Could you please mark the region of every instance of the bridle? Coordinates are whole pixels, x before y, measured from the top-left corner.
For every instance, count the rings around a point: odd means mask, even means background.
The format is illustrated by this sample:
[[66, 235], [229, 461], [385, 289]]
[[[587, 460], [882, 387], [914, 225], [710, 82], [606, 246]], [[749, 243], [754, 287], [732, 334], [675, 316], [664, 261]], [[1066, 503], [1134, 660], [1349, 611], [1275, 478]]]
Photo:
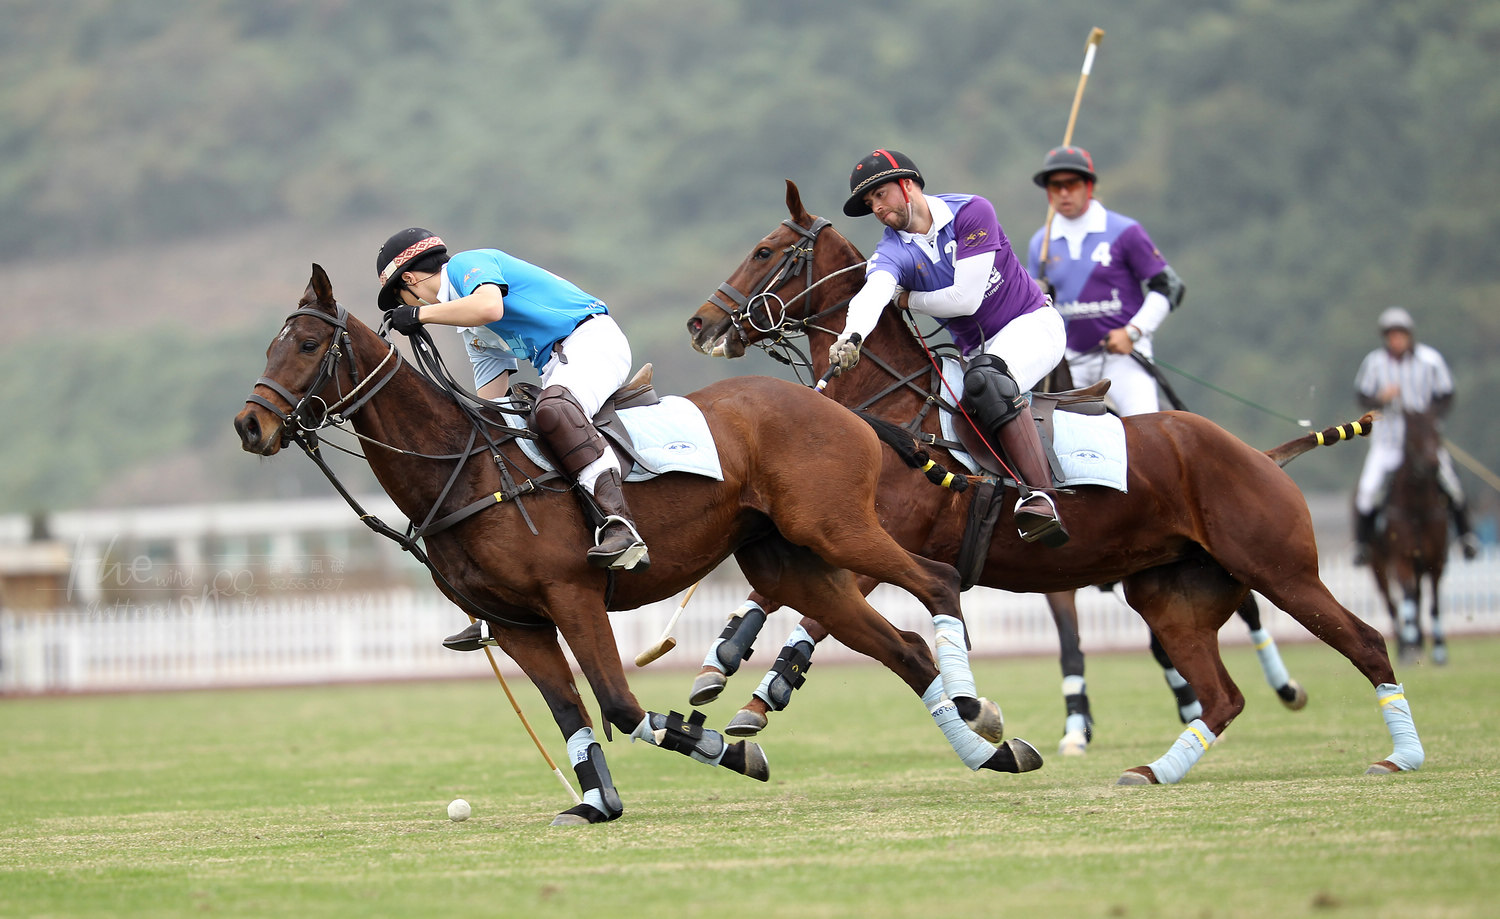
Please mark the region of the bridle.
[[[387, 353], [367, 377], [361, 380], [348, 327], [346, 310], [335, 302], [333, 314], [315, 307], [299, 307], [287, 316], [283, 334], [290, 334], [290, 323], [300, 316], [312, 316], [333, 326], [334, 332], [312, 381], [300, 397], [272, 378], [261, 376], [254, 385], [269, 388], [291, 407], [284, 412], [254, 390], [245, 401], [261, 406], [282, 421], [281, 445], [296, 442], [368, 527], [394, 541], [429, 569], [455, 602], [473, 616], [508, 626], [533, 629], [554, 627], [547, 621], [520, 621], [499, 616], [466, 596], [437, 569], [418, 542], [503, 501], [513, 501], [534, 534], [535, 528], [518, 499], [557, 473], [530, 478], [518, 486], [512, 481], [499, 451], [499, 444], [485, 431], [486, 445], [475, 446], [485, 422], [466, 410], [473, 422], [466, 449], [455, 454], [433, 455], [416, 453], [360, 437], [395, 452], [438, 460], [456, 460], [456, 465], [426, 519], [419, 525], [413, 520], [403, 534], [365, 510], [323, 458], [318, 432], [328, 427], [342, 425], [395, 377], [402, 367], [395, 344], [386, 341]], [[488, 450], [499, 467], [504, 488], [442, 517], [436, 516], [470, 456]], [[347, 357], [350, 389], [330, 404], [319, 394], [331, 382], [342, 383], [338, 365]], [[378, 375], [389, 362], [393, 366], [382, 376]]]
[[[253, 385], [269, 388], [291, 406], [285, 413], [264, 397], [252, 391], [245, 401], [259, 405], [274, 414], [282, 423], [281, 443], [283, 447], [295, 439], [315, 439], [316, 432], [330, 425], [339, 425], [372, 398], [399, 371], [399, 362], [364, 393], [360, 393], [398, 353], [390, 342], [387, 354], [362, 383], [353, 358], [353, 349], [347, 326], [347, 310], [335, 303], [335, 313], [331, 315], [323, 310], [311, 307], [301, 307], [287, 316], [287, 326], [298, 316], [312, 316], [334, 326], [334, 335], [321, 360], [314, 379], [299, 398], [276, 380], [262, 376]], [[351, 392], [343, 394], [330, 406], [320, 394], [329, 382], [338, 380], [339, 361], [348, 353]]]

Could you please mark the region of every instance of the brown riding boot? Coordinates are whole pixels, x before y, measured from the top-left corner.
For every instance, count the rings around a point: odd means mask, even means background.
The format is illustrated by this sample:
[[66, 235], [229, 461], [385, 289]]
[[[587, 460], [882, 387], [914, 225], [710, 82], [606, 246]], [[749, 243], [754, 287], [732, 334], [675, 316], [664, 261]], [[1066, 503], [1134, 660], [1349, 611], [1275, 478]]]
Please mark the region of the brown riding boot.
[[596, 567], [630, 570], [644, 570], [649, 568], [650, 562], [647, 546], [636, 529], [623, 495], [621, 475], [617, 470], [610, 470], [601, 474], [594, 484], [593, 493], [595, 502], [607, 518], [597, 535], [597, 545], [587, 552], [588, 561]]
[[[1014, 466], [1012, 471], [1031, 489], [1050, 487], [1052, 481], [1051, 472], [1035, 422], [1028, 413], [1023, 413], [1000, 427], [998, 434], [1001, 448]], [[1017, 503], [1014, 514], [1020, 536], [1027, 542], [1039, 541], [1049, 547], [1056, 548], [1065, 544], [1070, 538], [1050, 495], [1038, 490], [1026, 495], [1023, 487], [1023, 496]]]

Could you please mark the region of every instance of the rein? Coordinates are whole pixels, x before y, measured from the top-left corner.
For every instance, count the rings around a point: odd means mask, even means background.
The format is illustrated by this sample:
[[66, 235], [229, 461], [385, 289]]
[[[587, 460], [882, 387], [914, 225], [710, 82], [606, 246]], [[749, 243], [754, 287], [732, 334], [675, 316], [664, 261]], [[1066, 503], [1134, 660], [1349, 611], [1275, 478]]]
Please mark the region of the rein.
[[[340, 425], [367, 403], [402, 369], [399, 360], [362, 395], [358, 395], [398, 353], [394, 344], [387, 341], [388, 351], [369, 377], [361, 381], [347, 324], [347, 310], [335, 303], [335, 316], [313, 307], [301, 307], [287, 316], [288, 323], [299, 316], [311, 316], [333, 325], [335, 332], [312, 382], [300, 398], [276, 380], [261, 376], [254, 385], [268, 387], [292, 406], [285, 413], [254, 391], [245, 399], [268, 410], [283, 422], [282, 443], [295, 442], [321, 471], [362, 522], [378, 534], [391, 539], [425, 566], [445, 589], [452, 600], [472, 616], [516, 628], [541, 629], [554, 627], [548, 622], [511, 620], [497, 615], [458, 590], [433, 563], [417, 541], [440, 532], [496, 504], [512, 499], [534, 535], [538, 532], [518, 498], [533, 491], [558, 473], [547, 473], [517, 486], [511, 479], [499, 449], [500, 443], [490, 436], [487, 427], [502, 427], [508, 434], [503, 440], [514, 439], [518, 432], [481, 417], [475, 409], [456, 398], [455, 385], [444, 376], [440, 388], [452, 395], [472, 422], [465, 450], [455, 454], [431, 455], [404, 450], [354, 433], [360, 439], [400, 454], [438, 460], [456, 459], [455, 467], [421, 526], [411, 522], [404, 534], [365, 510], [323, 458], [318, 432], [327, 427]], [[503, 489], [440, 518], [434, 519], [461, 473], [467, 459], [488, 448], [501, 472]], [[352, 389], [330, 406], [317, 393], [327, 384], [338, 380], [338, 364], [347, 352]], [[487, 447], [475, 446], [483, 430]], [[426, 348], [435, 356], [431, 340], [424, 334]], [[434, 365], [445, 371], [438, 357]]]

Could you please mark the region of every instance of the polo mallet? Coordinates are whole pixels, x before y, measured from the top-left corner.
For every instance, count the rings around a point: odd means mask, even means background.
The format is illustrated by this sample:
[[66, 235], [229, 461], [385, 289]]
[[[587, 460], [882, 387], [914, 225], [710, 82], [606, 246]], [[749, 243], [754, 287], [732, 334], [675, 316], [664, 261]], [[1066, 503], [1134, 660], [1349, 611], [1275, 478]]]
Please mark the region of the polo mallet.
[[[831, 380], [843, 371], [836, 365], [830, 365], [815, 386], [816, 391], [820, 393], [824, 391]], [[862, 341], [862, 336], [858, 333], [852, 333], [848, 341], [853, 344], [858, 348]]]
[[671, 650], [676, 646], [676, 639], [671, 637], [671, 633], [684, 611], [686, 606], [701, 582], [700, 581], [693, 584], [688, 590], [682, 600], [669, 620], [660, 637], [654, 644], [636, 656], [634, 664], [638, 667], [644, 667], [658, 659]]
[[[1084, 90], [1092, 68], [1097, 49], [1105, 34], [1103, 29], [1094, 26], [1087, 39], [1085, 56], [1066, 128], [1062, 146], [1070, 146]], [[1050, 248], [1050, 230], [1056, 213], [1049, 201], [1048, 211], [1040, 254], [1039, 280], [1045, 282], [1047, 260]]]
[[[558, 780], [566, 789], [576, 804], [583, 803], [580, 796], [557, 766], [541, 742], [524, 714], [501, 673], [490, 647], [486, 645], [483, 649], [493, 671], [513, 709], [551, 770]], [[476, 621], [474, 617], [470, 616], [471, 625]]]

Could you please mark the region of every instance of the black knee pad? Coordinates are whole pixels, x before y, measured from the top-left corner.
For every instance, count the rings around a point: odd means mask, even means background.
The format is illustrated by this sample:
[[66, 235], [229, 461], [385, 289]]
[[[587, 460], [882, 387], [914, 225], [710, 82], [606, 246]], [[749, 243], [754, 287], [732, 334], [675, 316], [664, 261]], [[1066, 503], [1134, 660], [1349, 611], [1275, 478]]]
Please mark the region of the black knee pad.
[[968, 363], [964, 378], [963, 408], [972, 415], [986, 433], [993, 432], [1026, 410], [1026, 403], [1017, 384], [1004, 361], [995, 355], [981, 354]]

